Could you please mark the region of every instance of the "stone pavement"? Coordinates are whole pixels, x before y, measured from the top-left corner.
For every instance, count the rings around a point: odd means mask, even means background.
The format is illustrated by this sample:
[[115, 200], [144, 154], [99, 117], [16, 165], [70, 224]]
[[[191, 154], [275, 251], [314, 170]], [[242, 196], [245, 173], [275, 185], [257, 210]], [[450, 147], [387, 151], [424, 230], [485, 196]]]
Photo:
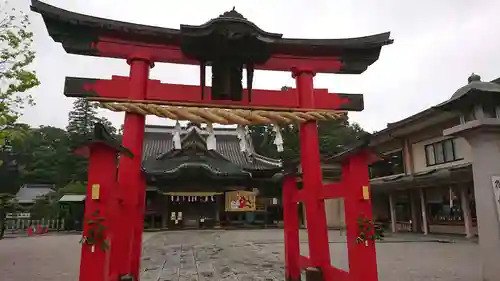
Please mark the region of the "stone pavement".
[[[176, 231], [153, 233], [145, 233], [142, 264], [142, 281], [196, 281], [229, 280], [233, 281], [268, 280], [283, 280], [284, 273], [283, 260], [283, 229], [264, 230]], [[380, 281], [421, 281], [425, 280], [454, 281], [481, 281], [477, 245], [460, 239], [453, 243], [438, 243], [434, 237], [396, 235], [377, 245], [377, 252]], [[0, 241], [0, 281], [77, 281], [80, 249], [78, 235], [58, 236], [7, 239]], [[338, 231], [330, 231], [330, 249], [332, 256], [332, 263], [336, 266], [347, 270], [347, 259], [345, 239]], [[302, 254], [307, 255], [307, 243], [301, 243]], [[305, 231], [301, 231], [301, 242], [307, 242], [307, 236]]]
[[[153, 236], [144, 246], [142, 281], [172, 281], [253, 280], [283, 280], [284, 273], [283, 260], [284, 248], [282, 230], [253, 230], [239, 231], [206, 231], [172, 232]], [[381, 281], [418, 281], [422, 280], [461, 281], [471, 281], [480, 280], [480, 265], [477, 256], [477, 245], [459, 238], [454, 243], [450, 239], [410, 235], [406, 241], [404, 235], [393, 235], [377, 245], [379, 276]], [[329, 231], [332, 263], [338, 267], [348, 271], [347, 254], [345, 237], [337, 231]], [[301, 254], [308, 255], [306, 231], [301, 231]]]

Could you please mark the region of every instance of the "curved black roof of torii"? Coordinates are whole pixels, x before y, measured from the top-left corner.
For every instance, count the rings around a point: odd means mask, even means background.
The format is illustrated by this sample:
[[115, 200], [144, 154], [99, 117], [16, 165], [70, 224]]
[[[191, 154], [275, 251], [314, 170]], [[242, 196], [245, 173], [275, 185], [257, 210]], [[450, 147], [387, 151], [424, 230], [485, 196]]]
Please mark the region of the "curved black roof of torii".
[[100, 18], [76, 13], [55, 7], [37, 0], [32, 0], [31, 10], [42, 15], [50, 35], [56, 42], [60, 42], [68, 53], [97, 56], [90, 46], [97, 41], [100, 36], [106, 36], [121, 39], [139, 41], [145, 43], [180, 46], [182, 39], [188, 36], [205, 34], [212, 31], [217, 24], [237, 24], [247, 29], [251, 28], [257, 39], [268, 48], [271, 53], [276, 54], [317, 59], [324, 57], [339, 57], [343, 64], [338, 73], [353, 74], [358, 74], [364, 71], [379, 58], [382, 46], [393, 43], [389, 32], [363, 37], [340, 39], [305, 39], [283, 38], [282, 34], [265, 32], [234, 10], [225, 13], [200, 26], [182, 25], [177, 29], [150, 26], [118, 21]]

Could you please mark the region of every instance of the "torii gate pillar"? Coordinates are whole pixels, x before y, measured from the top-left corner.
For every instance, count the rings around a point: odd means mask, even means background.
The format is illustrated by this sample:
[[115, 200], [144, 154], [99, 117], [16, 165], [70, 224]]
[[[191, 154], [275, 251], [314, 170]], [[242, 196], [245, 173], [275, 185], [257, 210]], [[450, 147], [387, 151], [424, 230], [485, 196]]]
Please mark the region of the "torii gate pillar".
[[[118, 173], [118, 184], [121, 190], [122, 197], [120, 199], [119, 210], [120, 216], [116, 218], [116, 228], [113, 230], [120, 234], [114, 241], [114, 246], [112, 249], [112, 268], [117, 271], [112, 273], [115, 277], [127, 274], [131, 274], [135, 280], [139, 280], [140, 261], [142, 245], [143, 222], [145, 203], [146, 183], [141, 171], [145, 121], [145, 116], [139, 114], [126, 112], [125, 115], [122, 145], [130, 150], [135, 156], [134, 158], [120, 157]], [[127, 61], [130, 66], [129, 90], [128, 97], [132, 100], [142, 100], [146, 98], [147, 88], [150, 70], [153, 65], [148, 56], [136, 55], [130, 57]]]

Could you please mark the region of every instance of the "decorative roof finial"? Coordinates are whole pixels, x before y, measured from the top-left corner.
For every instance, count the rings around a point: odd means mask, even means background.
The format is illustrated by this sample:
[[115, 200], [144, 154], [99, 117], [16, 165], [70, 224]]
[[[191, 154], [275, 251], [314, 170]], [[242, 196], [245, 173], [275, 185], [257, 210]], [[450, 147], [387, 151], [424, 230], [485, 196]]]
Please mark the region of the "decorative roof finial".
[[474, 73], [472, 73], [470, 77], [468, 79], [468, 83], [475, 82], [479, 82], [481, 81], [481, 77], [478, 75]]
[[246, 20], [246, 18], [241, 14], [235, 10], [235, 6], [233, 6], [232, 10], [226, 12], [219, 16], [219, 18], [233, 18]]

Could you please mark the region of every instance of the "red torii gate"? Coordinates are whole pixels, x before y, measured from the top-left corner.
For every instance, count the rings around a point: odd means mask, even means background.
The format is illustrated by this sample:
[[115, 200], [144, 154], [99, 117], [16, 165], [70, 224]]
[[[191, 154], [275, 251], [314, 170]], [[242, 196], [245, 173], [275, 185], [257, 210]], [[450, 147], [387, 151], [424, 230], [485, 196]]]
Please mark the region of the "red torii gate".
[[[130, 77], [114, 77], [110, 80], [102, 80], [79, 78], [66, 78], [65, 95], [75, 97], [85, 97], [94, 101], [135, 104], [138, 109], [126, 111], [122, 146], [132, 153], [120, 158], [116, 181], [114, 180], [116, 148], [100, 145], [90, 145], [90, 160], [88, 190], [85, 214], [86, 225], [83, 237], [88, 238], [82, 246], [80, 281], [98, 281], [139, 280], [139, 274], [146, 184], [141, 172], [141, 164], [145, 120], [143, 104], [172, 105], [190, 107], [218, 107], [259, 111], [326, 112], [363, 109], [362, 95], [339, 94], [328, 93], [327, 89], [313, 89], [313, 79], [316, 73], [334, 73], [359, 74], [378, 59], [382, 46], [392, 43], [389, 33], [350, 39], [288, 39], [279, 34], [264, 32], [233, 9], [201, 26], [181, 25], [180, 30], [146, 26], [97, 18], [65, 11], [36, 0], [32, 0], [32, 10], [41, 14], [51, 37], [62, 45], [68, 53], [93, 56], [125, 59], [130, 66]], [[371, 222], [371, 208], [368, 189], [368, 166], [370, 154], [365, 148], [347, 156], [342, 161], [342, 182], [323, 186], [318, 143], [317, 121], [306, 119], [300, 125], [301, 158], [304, 188], [300, 192], [296, 189], [293, 175], [285, 176], [283, 185], [284, 197], [286, 261], [286, 280], [300, 280], [300, 270], [308, 267], [319, 268], [325, 280], [356, 280], [377, 281], [377, 273], [374, 240], [366, 239], [358, 243], [359, 226], [357, 220], [361, 217]], [[324, 203], [325, 198], [345, 198], [347, 237], [349, 260], [349, 273], [331, 266]], [[156, 62], [200, 65], [200, 87], [183, 85], [165, 84], [155, 80], [149, 80], [149, 72]], [[296, 81], [296, 88], [285, 91], [251, 90], [254, 69], [291, 72]], [[297, 205], [298, 201], [305, 202], [309, 241], [310, 257], [301, 257], [299, 251]], [[205, 65], [222, 65], [227, 72], [223, 77], [214, 74], [212, 86], [223, 81], [225, 88], [212, 94], [210, 87], [205, 87]], [[238, 86], [232, 79], [244, 65], [247, 69], [247, 90], [241, 90], [241, 97], [236, 98]], [[108, 227], [107, 231], [90, 231], [97, 221]], [[367, 230], [366, 235], [373, 235], [373, 230]], [[228, 63], [228, 57], [237, 60]], [[96, 257], [101, 263], [96, 266]]]
[[[306, 176], [312, 172], [304, 170], [305, 160], [303, 156], [301, 160], [303, 168], [302, 173], [304, 188], [299, 191], [296, 186], [296, 176], [294, 172], [288, 173], [284, 180], [283, 187], [283, 198], [285, 237], [285, 256], [287, 280], [300, 280], [300, 271], [312, 268], [319, 268], [324, 280], [378, 280], [375, 246], [375, 240], [367, 237], [375, 235], [372, 220], [372, 210], [369, 189], [368, 164], [378, 160], [377, 156], [370, 151], [365, 140], [360, 142], [346, 151], [332, 157], [328, 161], [335, 161], [340, 163], [342, 168], [342, 178], [340, 182], [326, 184], [318, 183], [311, 185], [310, 181], [318, 179]], [[325, 214], [324, 209], [324, 200], [338, 198], [344, 199], [349, 272], [336, 268], [331, 265]], [[309, 246], [310, 258], [300, 255], [299, 234], [299, 219], [297, 215], [299, 201], [306, 204], [306, 221], [309, 239]], [[312, 152], [301, 143], [301, 155]], [[363, 222], [369, 222], [370, 229], [364, 229]], [[365, 237], [360, 237], [360, 232], [364, 232]], [[315, 276], [312, 280], [318, 280]]]

